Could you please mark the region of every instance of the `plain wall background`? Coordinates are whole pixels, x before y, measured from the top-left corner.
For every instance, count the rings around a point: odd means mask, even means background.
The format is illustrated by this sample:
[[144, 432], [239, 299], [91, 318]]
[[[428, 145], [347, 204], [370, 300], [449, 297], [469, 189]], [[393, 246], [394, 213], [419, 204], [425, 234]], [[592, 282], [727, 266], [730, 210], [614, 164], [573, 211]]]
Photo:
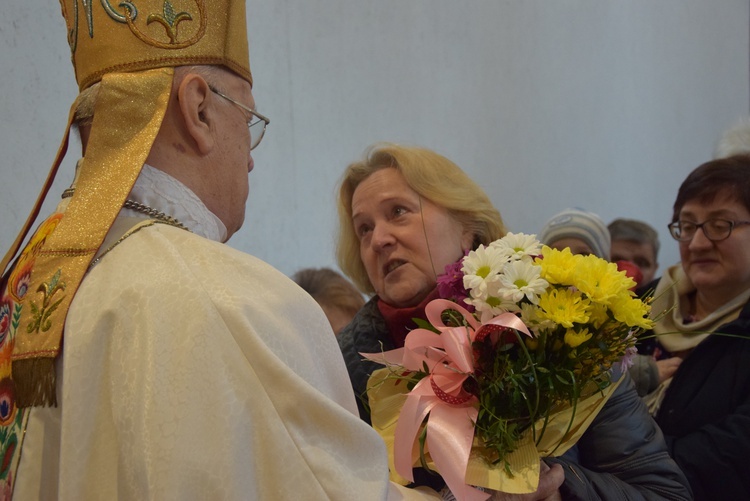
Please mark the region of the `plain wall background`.
[[[440, 0], [381, 0], [373, 3], [342, 0], [247, 0], [250, 51], [257, 108], [272, 119], [264, 141], [256, 152], [245, 226], [229, 244], [264, 259], [288, 275], [305, 266], [335, 266], [335, 186], [344, 168], [374, 142], [389, 141], [426, 146], [454, 160], [485, 188], [512, 231], [537, 232], [551, 215], [573, 205], [596, 212], [607, 222], [619, 216], [644, 220], [658, 229], [662, 240], [661, 269], [678, 261], [677, 246], [666, 231], [678, 185], [693, 168], [709, 159], [721, 132], [748, 113], [750, 105], [749, 57], [749, 0], [478, 0], [463, 2]], [[29, 0], [5, 4], [0, 23], [0, 58], [2, 94], [0, 129], [0, 250], [7, 250], [31, 207], [57, 150], [70, 106], [77, 92], [58, 3]], [[44, 212], [51, 210], [70, 180], [80, 146], [75, 138]]]

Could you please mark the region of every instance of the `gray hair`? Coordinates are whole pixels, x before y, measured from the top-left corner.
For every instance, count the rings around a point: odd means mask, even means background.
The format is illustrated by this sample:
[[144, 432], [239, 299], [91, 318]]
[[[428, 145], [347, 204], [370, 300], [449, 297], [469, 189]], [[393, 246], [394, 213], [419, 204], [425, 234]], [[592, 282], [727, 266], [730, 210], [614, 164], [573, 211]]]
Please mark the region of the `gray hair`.
[[608, 227], [612, 240], [627, 240], [636, 242], [642, 244], [651, 244], [654, 250], [654, 255], [658, 255], [660, 244], [657, 231], [653, 227], [646, 223], [641, 221], [632, 219], [618, 218], [611, 222]]
[[[98, 82], [85, 89], [77, 96], [75, 104], [75, 112], [73, 122], [77, 127], [90, 127], [93, 121], [95, 106], [100, 86], [100, 82]], [[213, 88], [221, 92], [226, 91], [218, 84], [221, 72], [228, 71], [219, 66], [209, 65], [192, 65], [176, 67], [174, 81], [179, 83], [186, 74], [197, 74], [204, 78], [209, 84]]]

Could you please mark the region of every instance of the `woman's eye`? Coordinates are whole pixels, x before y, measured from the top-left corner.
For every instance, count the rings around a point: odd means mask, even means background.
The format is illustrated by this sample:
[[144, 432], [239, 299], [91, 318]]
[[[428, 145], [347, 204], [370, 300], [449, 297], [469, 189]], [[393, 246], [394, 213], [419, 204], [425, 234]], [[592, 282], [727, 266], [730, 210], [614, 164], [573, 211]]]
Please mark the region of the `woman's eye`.
[[371, 229], [371, 227], [367, 225], [362, 225], [357, 228], [356, 234], [361, 238], [367, 234]]
[[400, 216], [406, 213], [408, 211], [403, 207], [398, 206], [393, 208], [393, 215], [396, 216]]

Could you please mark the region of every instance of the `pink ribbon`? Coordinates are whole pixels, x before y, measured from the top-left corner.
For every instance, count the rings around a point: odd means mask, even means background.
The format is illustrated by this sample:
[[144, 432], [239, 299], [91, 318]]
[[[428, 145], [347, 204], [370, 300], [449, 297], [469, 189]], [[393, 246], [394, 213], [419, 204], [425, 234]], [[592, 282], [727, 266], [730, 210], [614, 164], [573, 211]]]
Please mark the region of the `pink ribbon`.
[[[428, 418], [425, 450], [429, 452], [444, 480], [458, 500], [485, 501], [490, 495], [465, 484], [465, 476], [472, 444], [478, 412], [478, 398], [463, 388], [463, 383], [474, 371], [473, 342], [514, 329], [532, 337], [525, 324], [513, 313], [504, 313], [481, 325], [465, 308], [449, 300], [437, 299], [430, 302], [425, 309], [427, 319], [440, 333], [436, 333], [426, 329], [415, 329], [406, 336], [404, 348], [383, 353], [361, 354], [371, 360], [389, 365], [398, 365], [409, 371], [420, 372], [427, 367], [429, 374], [420, 381], [408, 395], [399, 415], [395, 430], [394, 459], [396, 471], [403, 477], [413, 481], [412, 454], [422, 423]], [[441, 319], [444, 310], [454, 310], [462, 315], [469, 327], [449, 327]]]

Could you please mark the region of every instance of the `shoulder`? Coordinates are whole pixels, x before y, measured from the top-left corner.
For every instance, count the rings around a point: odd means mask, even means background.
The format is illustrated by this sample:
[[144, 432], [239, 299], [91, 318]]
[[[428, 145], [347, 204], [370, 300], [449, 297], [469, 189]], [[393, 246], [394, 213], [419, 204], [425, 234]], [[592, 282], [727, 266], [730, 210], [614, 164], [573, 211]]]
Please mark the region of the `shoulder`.
[[[159, 224], [144, 228], [126, 239], [105, 256], [86, 276], [72, 304], [69, 321], [116, 323], [119, 329], [141, 329], [151, 339], [177, 334], [182, 338], [205, 336], [210, 331], [217, 342], [222, 336], [229, 343], [248, 343], [252, 340], [260, 341], [274, 351], [296, 353], [295, 343], [312, 346], [314, 352], [324, 351], [329, 355], [338, 351], [330, 326], [317, 303], [285, 275], [261, 260], [223, 244], [209, 240], [174, 227]], [[313, 343], [319, 337], [327, 338]]]
[[711, 338], [712, 341], [723, 344], [735, 344], [740, 343], [741, 349], [745, 351], [750, 350], [750, 343], [746, 342], [750, 336], [750, 301], [744, 305], [737, 318], [724, 324], [715, 329], [714, 334]]
[[[244, 373], [270, 364], [283, 372], [293, 372], [320, 388], [350, 409], [354, 404], [335, 337], [323, 312], [314, 300], [286, 276], [261, 260], [220, 243], [214, 242], [173, 227], [153, 225], [129, 237], [104, 257], [86, 277], [73, 301], [66, 323], [66, 353], [88, 359], [100, 357], [140, 359], [158, 353], [172, 355], [158, 357], [158, 366], [170, 363], [176, 370], [185, 365], [222, 367], [231, 362]], [[90, 350], [102, 350], [98, 356]]]
[[747, 302], [743, 308], [740, 313], [739, 317], [737, 321], [746, 323], [746, 324], [750, 325], [750, 301]]
[[[382, 341], [388, 342], [388, 336], [387, 327], [383, 318], [377, 306], [378, 297], [374, 296], [360, 309], [350, 323], [341, 331], [337, 337], [338, 342], [346, 358], [348, 352], [353, 352], [357, 353], [362, 351], [366, 352], [379, 351], [382, 349], [380, 343]], [[385, 346], [385, 349], [390, 349], [390, 346]]]
[[276, 291], [280, 294], [291, 294], [293, 298], [307, 297], [288, 278], [270, 265], [255, 257], [237, 250], [227, 245], [204, 238], [184, 230], [163, 224], [152, 224], [130, 235], [103, 257], [99, 263], [91, 269], [86, 281], [104, 275], [124, 285], [129, 284], [142, 287], [139, 291], [144, 292], [157, 286], [167, 286], [176, 282], [187, 283], [199, 283], [202, 291], [208, 294], [227, 294], [226, 283], [248, 286], [247, 293], [263, 284], [265, 292]]

